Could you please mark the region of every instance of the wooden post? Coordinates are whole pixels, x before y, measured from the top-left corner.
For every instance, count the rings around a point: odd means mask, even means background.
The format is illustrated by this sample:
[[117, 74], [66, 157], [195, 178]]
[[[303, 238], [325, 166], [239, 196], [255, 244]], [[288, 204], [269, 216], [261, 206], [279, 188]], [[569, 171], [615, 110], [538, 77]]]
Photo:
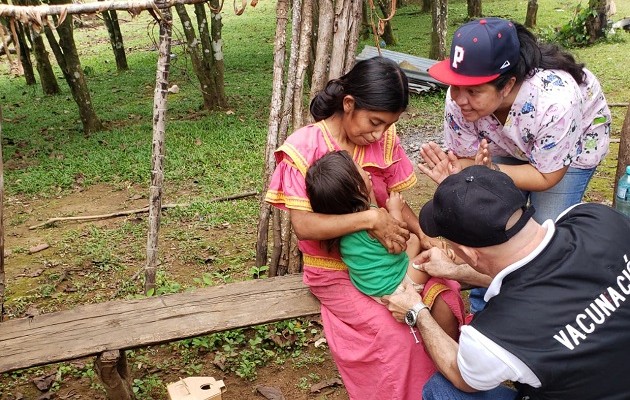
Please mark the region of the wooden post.
[[[286, 30], [288, 23], [288, 18], [289, 2], [286, 0], [278, 0], [276, 7], [276, 28], [274, 48], [274, 55], [273, 78], [270, 111], [265, 159], [264, 188], [268, 187], [271, 177], [276, 165], [274, 156], [274, 152], [278, 144], [278, 134], [280, 122], [280, 115], [282, 107], [282, 93], [286, 47]], [[271, 206], [262, 200], [259, 218], [256, 251], [256, 266], [260, 267], [267, 264], [269, 223], [271, 212]], [[273, 263], [269, 263], [268, 276], [276, 276], [276, 265]]]
[[129, 400], [134, 399], [132, 387], [130, 381], [130, 374], [125, 353], [124, 351], [115, 350], [104, 352], [97, 356], [95, 364], [96, 372], [104, 386], [108, 398], [112, 400]]
[[528, 0], [527, 10], [526, 14], [525, 25], [528, 28], [532, 28], [536, 26], [537, 22], [537, 13], [538, 7], [537, 0]]
[[159, 55], [156, 73], [156, 82], [154, 94], [153, 125], [151, 184], [149, 198], [149, 227], [147, 243], [147, 263], [145, 269], [145, 294], [149, 294], [155, 287], [155, 279], [158, 262], [158, 238], [160, 222], [164, 175], [163, 161], [165, 154], [165, 133], [168, 85], [168, 79], [170, 66], [172, 21], [171, 8], [162, 8], [162, 17], [159, 23], [160, 29]]
[[618, 181], [625, 172], [626, 166], [630, 165], [630, 106], [629, 104], [626, 114], [621, 132], [620, 139], [618, 155], [617, 160], [617, 167], [614, 185], [613, 198], [613, 206], [615, 206], [616, 200], [616, 193]]
[[[2, 109], [0, 105], [0, 322], [3, 322], [4, 312], [4, 300], [6, 280], [4, 268], [4, 226], [3, 222], [4, 186], [3, 164], [2, 151]], [[8, 55], [8, 48], [7, 53]]]

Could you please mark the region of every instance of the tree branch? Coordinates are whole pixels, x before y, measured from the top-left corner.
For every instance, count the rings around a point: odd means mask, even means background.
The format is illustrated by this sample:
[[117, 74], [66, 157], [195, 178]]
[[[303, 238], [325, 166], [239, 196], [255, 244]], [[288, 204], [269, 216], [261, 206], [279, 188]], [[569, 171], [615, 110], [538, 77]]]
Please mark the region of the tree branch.
[[[149, 211], [148, 205], [147, 207], [110, 213], [97, 215], [92, 215], [69, 217], [57, 217], [51, 218], [42, 223], [34, 225], [29, 227], [30, 230], [36, 229], [40, 227], [49, 225], [55, 222], [64, 221], [79, 221], [98, 220], [130, 215], [141, 213], [145, 213]], [[209, 200], [210, 203], [215, 202], [227, 201], [237, 199], [258, 195], [260, 193], [253, 191]], [[190, 206], [190, 203], [169, 203], [161, 206], [162, 209], [166, 209], [178, 207], [186, 207]]]

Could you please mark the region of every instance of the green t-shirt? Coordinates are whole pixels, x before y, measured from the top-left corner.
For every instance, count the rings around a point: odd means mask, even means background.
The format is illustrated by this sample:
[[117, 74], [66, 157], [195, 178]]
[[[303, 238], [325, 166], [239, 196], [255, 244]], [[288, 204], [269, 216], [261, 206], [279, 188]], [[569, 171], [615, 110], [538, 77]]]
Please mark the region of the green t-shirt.
[[378, 297], [392, 293], [402, 281], [407, 271], [409, 259], [406, 253], [390, 254], [384, 246], [377, 240], [373, 238], [365, 231], [360, 231], [342, 237], [340, 241], [340, 251], [342, 259], [349, 269], [350, 279], [357, 289], [367, 295]]

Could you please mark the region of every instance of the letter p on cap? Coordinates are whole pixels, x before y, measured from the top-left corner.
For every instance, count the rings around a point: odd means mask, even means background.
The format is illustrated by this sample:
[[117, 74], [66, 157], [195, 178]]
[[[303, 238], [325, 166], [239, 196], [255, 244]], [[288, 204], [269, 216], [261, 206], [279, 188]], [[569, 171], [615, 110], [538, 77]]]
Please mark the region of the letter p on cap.
[[453, 54], [452, 65], [453, 68], [456, 69], [458, 68], [458, 63], [462, 62], [464, 58], [464, 48], [460, 46], [455, 46]]

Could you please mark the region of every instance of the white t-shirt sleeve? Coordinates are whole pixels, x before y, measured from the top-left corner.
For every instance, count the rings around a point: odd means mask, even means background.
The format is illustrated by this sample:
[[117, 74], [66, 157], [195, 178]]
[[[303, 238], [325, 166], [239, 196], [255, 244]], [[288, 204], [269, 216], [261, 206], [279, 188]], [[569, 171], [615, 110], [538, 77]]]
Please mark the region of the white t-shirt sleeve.
[[466, 383], [473, 388], [481, 391], [493, 389], [505, 381], [517, 381], [535, 387], [541, 387], [540, 380], [525, 363], [509, 352], [495, 343], [471, 326], [462, 326], [457, 361], [460, 372]]

